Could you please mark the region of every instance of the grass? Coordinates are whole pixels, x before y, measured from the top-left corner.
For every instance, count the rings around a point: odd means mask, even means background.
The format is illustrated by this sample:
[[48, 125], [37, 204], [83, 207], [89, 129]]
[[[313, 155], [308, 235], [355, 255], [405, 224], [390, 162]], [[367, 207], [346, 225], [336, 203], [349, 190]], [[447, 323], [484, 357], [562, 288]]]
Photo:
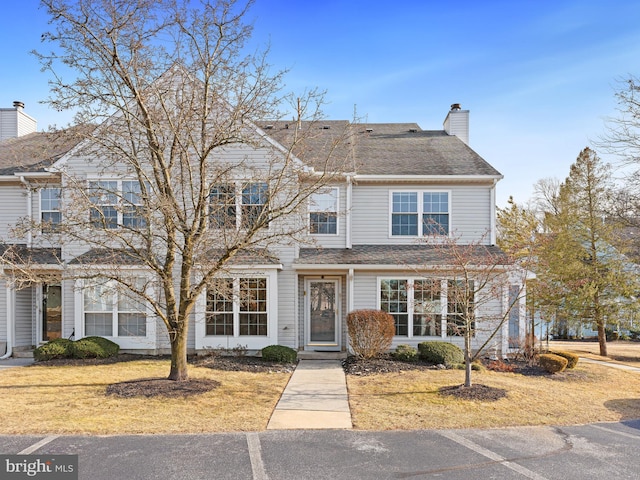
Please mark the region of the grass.
[[552, 376], [525, 376], [513, 373], [474, 372], [472, 378], [475, 383], [505, 389], [508, 396], [496, 401], [469, 401], [441, 395], [438, 391], [439, 387], [463, 384], [464, 372], [457, 370], [404, 371], [400, 373], [380, 374], [364, 377], [348, 377], [349, 396], [354, 428], [367, 430], [478, 428], [490, 428], [515, 426], [579, 424], [604, 421], [617, 421], [640, 418], [640, 375], [598, 365], [581, 363], [569, 373]]
[[169, 371], [169, 360], [141, 360], [108, 365], [74, 366], [34, 366], [5, 370], [0, 375], [0, 434], [121, 434], [188, 433], [235, 431], [257, 431], [265, 429], [271, 414], [290, 376], [285, 373], [269, 373], [229, 372], [190, 366], [190, 378], [210, 378], [221, 383], [219, 388], [206, 393], [186, 398], [143, 397], [121, 398], [105, 395], [106, 386], [113, 383], [142, 378], [166, 378]]
[[640, 342], [622, 341], [611, 341], [607, 342], [607, 357], [601, 357], [599, 354], [599, 345], [597, 341], [562, 341], [554, 340], [549, 343], [551, 349], [566, 350], [572, 351], [586, 358], [590, 358], [598, 360], [603, 360], [640, 367]]

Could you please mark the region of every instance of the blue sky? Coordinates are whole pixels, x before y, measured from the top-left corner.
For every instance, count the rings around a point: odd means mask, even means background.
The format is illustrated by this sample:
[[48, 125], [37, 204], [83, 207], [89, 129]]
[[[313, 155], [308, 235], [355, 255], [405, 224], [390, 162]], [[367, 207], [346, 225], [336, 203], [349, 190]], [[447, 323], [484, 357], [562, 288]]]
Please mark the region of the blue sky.
[[[506, 177], [498, 184], [497, 204], [503, 207], [511, 194], [519, 204], [529, 201], [535, 181], [549, 176], [564, 179], [580, 151], [605, 132], [605, 118], [616, 115], [615, 91], [627, 75], [640, 73], [640, 2], [573, 0], [466, 1], [446, 2], [429, 0], [381, 1], [348, 1], [258, 0], [249, 15], [255, 25], [254, 42], [271, 44], [270, 62], [277, 68], [290, 68], [286, 80], [287, 88], [296, 91], [316, 87], [327, 90], [326, 116], [333, 119], [352, 119], [355, 105], [358, 115], [370, 122], [416, 122], [424, 129], [439, 129], [452, 102], [470, 110], [470, 145]], [[65, 125], [70, 116], [50, 110], [38, 103], [48, 96], [47, 77], [29, 51], [42, 48], [39, 35], [47, 29], [47, 19], [37, 0], [2, 1], [0, 93], [0, 107], [10, 107], [15, 99], [26, 103], [25, 111], [37, 119], [39, 130], [51, 124]]]

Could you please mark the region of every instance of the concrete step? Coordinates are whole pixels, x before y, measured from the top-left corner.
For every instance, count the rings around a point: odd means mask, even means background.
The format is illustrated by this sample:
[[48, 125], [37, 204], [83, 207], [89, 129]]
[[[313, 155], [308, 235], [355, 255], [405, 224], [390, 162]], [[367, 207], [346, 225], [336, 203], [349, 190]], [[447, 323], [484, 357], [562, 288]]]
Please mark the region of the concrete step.
[[33, 350], [16, 350], [14, 349], [12, 353], [12, 357], [15, 358], [32, 358], [34, 357]]
[[307, 351], [298, 351], [298, 359], [303, 360], [341, 360], [347, 358], [347, 352], [329, 352]]

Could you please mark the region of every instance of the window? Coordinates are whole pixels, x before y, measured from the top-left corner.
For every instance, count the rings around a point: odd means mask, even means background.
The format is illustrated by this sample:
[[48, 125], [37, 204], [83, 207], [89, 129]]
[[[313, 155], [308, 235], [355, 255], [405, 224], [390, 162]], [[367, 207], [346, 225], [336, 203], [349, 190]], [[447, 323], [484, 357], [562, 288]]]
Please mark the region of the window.
[[267, 336], [268, 332], [267, 287], [267, 278], [238, 278], [236, 279], [217, 279], [208, 286], [206, 295], [205, 332], [207, 336], [223, 335], [232, 336]]
[[447, 335], [452, 336], [463, 336], [466, 328], [466, 324], [470, 319], [470, 323], [471, 330], [475, 330], [475, 320], [467, 317], [474, 314], [473, 280], [467, 285], [462, 281], [449, 280], [447, 283]]
[[[132, 337], [146, 337], [147, 319], [145, 304], [131, 292], [122, 287], [118, 288], [112, 280], [85, 286], [83, 290], [84, 310], [84, 332], [85, 336]], [[135, 278], [135, 288], [144, 289], [144, 278]]]
[[268, 213], [268, 185], [264, 183], [247, 183], [237, 190], [234, 183], [215, 185], [211, 188], [209, 198], [209, 212], [210, 226], [220, 229], [225, 228], [235, 228], [239, 225], [243, 228], [251, 228], [255, 226], [268, 227], [269, 220], [265, 217]]
[[311, 196], [309, 211], [309, 226], [311, 234], [337, 234], [338, 200], [338, 188], [327, 188], [319, 191]]
[[208, 288], [206, 300], [206, 335], [233, 335], [234, 318], [233, 281], [229, 279], [216, 279]]
[[242, 216], [241, 223], [243, 228], [251, 228], [262, 225], [268, 226], [268, 221], [265, 217], [268, 198], [268, 187], [266, 183], [251, 183], [245, 185], [242, 190]]
[[210, 225], [216, 228], [236, 228], [236, 204], [235, 185], [231, 184], [221, 184], [211, 188], [210, 195], [210, 204], [209, 209], [210, 221]]
[[61, 198], [61, 189], [57, 187], [50, 187], [40, 190], [40, 201], [41, 223], [42, 232], [51, 232], [56, 231], [61, 222], [60, 200]]
[[437, 192], [419, 191], [403, 192], [391, 192], [391, 211], [390, 230], [392, 236], [415, 236], [438, 235], [448, 235], [450, 227], [449, 198], [449, 192]]
[[122, 194], [123, 198], [122, 221], [122, 226], [133, 229], [139, 229], [146, 226], [146, 221], [143, 215], [143, 207], [141, 187], [140, 182], [136, 181], [122, 181]]
[[[463, 335], [465, 326], [465, 313], [467, 308], [474, 313], [473, 292], [473, 281], [465, 293], [464, 282], [450, 280], [432, 279], [416, 279], [412, 278], [390, 279], [382, 278], [379, 282], [379, 308], [391, 314], [394, 318], [396, 336], [417, 337], [429, 336], [442, 337]], [[475, 328], [475, 322], [472, 322], [472, 328]]]
[[92, 206], [90, 210], [90, 220], [95, 228], [114, 229], [120, 226], [133, 229], [137, 229], [146, 226], [146, 221], [143, 215], [143, 203], [140, 183], [136, 181], [120, 181], [114, 180], [104, 181], [89, 181], [89, 193]]
[[89, 182], [90, 198], [92, 205], [90, 212], [90, 218], [93, 225], [97, 228], [112, 229], [117, 228], [118, 213], [117, 210], [117, 181], [94, 181]]

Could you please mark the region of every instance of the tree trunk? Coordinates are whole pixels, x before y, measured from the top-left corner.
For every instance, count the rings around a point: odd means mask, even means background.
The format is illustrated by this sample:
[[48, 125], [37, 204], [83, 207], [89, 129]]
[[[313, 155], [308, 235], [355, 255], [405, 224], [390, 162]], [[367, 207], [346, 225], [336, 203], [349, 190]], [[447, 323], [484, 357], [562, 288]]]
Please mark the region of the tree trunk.
[[187, 337], [186, 330], [177, 331], [171, 342], [171, 364], [170, 373], [168, 379], [176, 381], [183, 381], [188, 380], [187, 346]]
[[465, 339], [464, 337], [465, 345], [464, 353], [465, 361], [465, 380], [464, 387], [471, 387], [472, 385], [471, 372], [472, 374], [471, 363], [472, 358], [471, 347], [471, 332], [469, 328], [467, 328], [465, 334]]
[[599, 349], [600, 355], [606, 357], [607, 355], [607, 351], [606, 334], [605, 329], [604, 320], [598, 318], [597, 322], [597, 328], [599, 345]]

